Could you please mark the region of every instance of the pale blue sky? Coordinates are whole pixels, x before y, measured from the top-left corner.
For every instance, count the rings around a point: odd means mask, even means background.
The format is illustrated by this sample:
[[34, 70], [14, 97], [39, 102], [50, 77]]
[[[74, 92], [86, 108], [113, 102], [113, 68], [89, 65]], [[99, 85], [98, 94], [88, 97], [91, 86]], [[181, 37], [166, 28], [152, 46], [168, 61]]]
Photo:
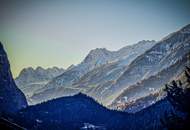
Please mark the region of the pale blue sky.
[[86, 56], [91, 49], [104, 47], [110, 50], [116, 50], [124, 46], [135, 43], [141, 40], [158, 40], [165, 36], [171, 32], [175, 31], [190, 22], [190, 2], [187, 0], [4, 0], [6, 1], [1, 0], [0, 7], [0, 39], [5, 46], [8, 53], [12, 69], [14, 75], [18, 75], [18, 74], [22, 68], [30, 66], [34, 67], [39, 66], [45, 67], [45, 68], [54, 66], [63, 67], [65, 68], [72, 64], [77, 64]]

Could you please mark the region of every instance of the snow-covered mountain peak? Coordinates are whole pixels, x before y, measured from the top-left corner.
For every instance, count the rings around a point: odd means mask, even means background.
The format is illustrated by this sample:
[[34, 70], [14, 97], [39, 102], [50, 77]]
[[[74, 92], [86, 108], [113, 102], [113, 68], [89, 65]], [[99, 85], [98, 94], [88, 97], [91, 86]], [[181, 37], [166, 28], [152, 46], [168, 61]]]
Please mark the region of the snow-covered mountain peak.
[[142, 40], [137, 43], [138, 44], [151, 44], [157, 41], [153, 40]]
[[97, 48], [92, 50], [91, 50], [89, 54], [93, 54], [94, 52], [94, 54], [101, 53], [110, 52], [105, 48]]
[[72, 69], [76, 66], [73, 64], [71, 65], [67, 68], [67, 71]]
[[187, 25], [180, 30], [181, 33], [188, 33], [189, 35], [190, 31], [190, 24]]
[[122, 48], [117, 51], [118, 53], [121, 52], [125, 51], [126, 54], [128, 48], [130, 51], [131, 49], [135, 49], [141, 47], [147, 47], [152, 46], [157, 42], [154, 40], [142, 40], [134, 44], [126, 46]]
[[35, 69], [31, 67], [24, 68], [20, 73], [18, 77], [19, 77], [26, 74], [39, 73], [52, 72], [64, 71], [64, 69], [56, 67], [49, 68], [45, 69], [40, 66], [37, 66], [39, 67], [35, 67], [37, 68]]
[[[189, 35], [190, 33], [190, 24], [187, 25], [180, 29], [172, 33], [171, 33], [159, 41], [160, 42], [165, 41], [173, 37], [178, 38], [176, 37], [180, 38], [184, 38], [185, 36], [185, 35]], [[182, 35], [184, 36], [175, 36], [177, 35]]]
[[36, 69], [36, 71], [40, 72], [46, 70], [40, 66], [39, 65]]
[[31, 67], [27, 67], [29, 68], [25, 68], [20, 72], [19, 76], [23, 74], [30, 73], [34, 72], [34, 69]]
[[25, 68], [20, 72], [19, 76], [15, 79], [16, 83], [19, 87], [24, 86], [27, 84], [33, 83], [37, 82], [48, 81], [53, 78], [63, 73], [64, 71], [64, 69], [58, 68], [56, 67], [45, 69], [39, 66], [35, 69], [31, 67]]
[[108, 49], [102, 48], [97, 48], [95, 49], [90, 51], [89, 53], [84, 60], [85, 64], [86, 63], [90, 62], [94, 60], [96, 61], [104, 59], [107, 60], [105, 59], [111, 57], [112, 53], [113, 52], [106, 50]]

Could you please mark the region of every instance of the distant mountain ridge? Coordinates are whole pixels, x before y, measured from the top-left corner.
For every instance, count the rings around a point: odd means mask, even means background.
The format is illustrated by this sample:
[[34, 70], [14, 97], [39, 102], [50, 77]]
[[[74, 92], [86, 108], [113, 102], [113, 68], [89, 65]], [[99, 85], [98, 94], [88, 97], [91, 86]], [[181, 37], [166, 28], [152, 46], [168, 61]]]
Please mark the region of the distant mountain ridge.
[[[133, 85], [137, 83], [154, 75], [156, 75], [163, 70], [179, 62], [179, 66], [185, 66], [185, 62], [180, 62], [180, 60], [187, 56], [190, 51], [190, 24], [165, 37], [161, 40], [157, 42], [145, 41], [140, 42], [136, 45], [125, 47], [117, 51], [113, 52], [112, 56], [109, 51], [105, 49], [97, 49], [91, 52], [82, 63], [78, 65], [67, 71], [60, 76], [57, 77], [47, 84], [44, 90], [34, 94], [31, 98], [34, 102], [40, 102], [44, 100], [65, 96], [72, 95], [81, 92], [85, 93], [91, 96], [105, 105], [110, 105], [124, 90]], [[96, 53], [100, 51], [101, 62], [97, 62], [96, 57], [92, 58], [91, 53], [92, 55], [96, 54], [99, 57]], [[96, 68], [94, 63], [95, 63], [104, 63]], [[89, 66], [92, 66], [91, 62], [95, 66], [90, 69], [89, 70]], [[101, 59], [107, 59], [107, 58], [112, 60], [103, 60]], [[81, 70], [83, 70], [83, 74], [82, 75]], [[182, 72], [182, 69], [178, 70]], [[162, 82], [166, 83], [167, 81]]]
[[[87, 79], [89, 74], [100, 73], [102, 72], [101, 68], [103, 67], [112, 66], [112, 64], [117, 64], [115, 69], [113, 68], [112, 67], [113, 74], [118, 72], [118, 74], [122, 72], [124, 70], [123, 67], [126, 66], [133, 60], [138, 56], [143, 53], [148, 49], [152, 47], [155, 43], [155, 41], [144, 40], [142, 41], [141, 41], [136, 44], [124, 47], [117, 51], [108, 51], [107, 49], [103, 48], [98, 48], [90, 51], [88, 55], [86, 57], [79, 65], [75, 66], [73, 66], [67, 70], [61, 75], [55, 78], [44, 87], [44, 91], [41, 91], [34, 94], [31, 99], [35, 102], [35, 101], [40, 102], [40, 99], [45, 100], [66, 95], [76, 94], [76, 93], [84, 90], [80, 90], [86, 87], [78, 87], [81, 80], [82, 78], [83, 80], [85, 76]], [[112, 71], [107, 69], [105, 70], [108, 71], [104, 73], [97, 78], [104, 79], [103, 75]], [[115, 78], [117, 78], [116, 75]]]
[[[154, 41], [145, 41], [145, 40], [135, 44], [137, 45], [129, 46], [125, 47], [117, 51], [108, 51], [107, 49], [103, 48], [98, 48], [90, 51], [89, 53], [81, 63], [73, 67], [64, 73], [53, 80], [46, 86], [49, 88], [59, 87], [66, 86], [72, 86], [73, 83], [78, 81], [84, 75], [92, 70], [101, 66], [108, 63], [117, 61], [129, 56], [130, 53], [132, 53], [133, 47], [137, 49], [140, 45], [142, 50], [145, 50], [145, 48], [150, 48], [147, 46], [151, 46], [156, 42]], [[144, 46], [143, 48], [143, 44], [145, 44]]]
[[33, 67], [24, 68], [20, 73], [18, 77], [16, 77], [15, 82], [16, 82], [18, 86], [25, 86], [25, 85], [30, 83], [41, 82], [50, 80], [57, 76], [58, 76], [64, 72], [65, 70], [61, 68], [55, 67], [45, 69], [39, 66], [35, 69], [31, 68]]
[[24, 92], [27, 97], [27, 99], [30, 105], [30, 100], [28, 100], [28, 96], [29, 98], [35, 92], [38, 90], [42, 89], [46, 84], [54, 78], [58, 76], [64, 72], [65, 70], [61, 68], [55, 67], [45, 69], [39, 66], [35, 69], [31, 67], [25, 68], [21, 71], [18, 77], [16, 77], [15, 81], [17, 86]]

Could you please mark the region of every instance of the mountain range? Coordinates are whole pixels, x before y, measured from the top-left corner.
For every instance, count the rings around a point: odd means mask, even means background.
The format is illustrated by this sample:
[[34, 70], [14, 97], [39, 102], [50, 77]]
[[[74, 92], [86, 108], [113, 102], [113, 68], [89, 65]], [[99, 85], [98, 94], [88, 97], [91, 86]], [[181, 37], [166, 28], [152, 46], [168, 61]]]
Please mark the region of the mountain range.
[[[107, 106], [111, 106], [115, 103], [118, 98], [116, 97], [122, 97], [123, 93], [131, 93], [132, 95], [139, 94], [133, 97], [133, 100], [146, 96], [157, 91], [162, 88], [163, 85], [175, 78], [178, 74], [182, 72], [184, 68], [189, 62], [188, 55], [190, 51], [190, 25], [188, 25], [175, 32], [170, 34], [159, 41], [140, 41], [139, 43], [129, 46], [124, 47], [117, 51], [109, 51], [104, 48], [100, 48], [92, 50], [81, 63], [75, 66], [69, 67], [65, 72], [49, 81], [43, 88], [36, 91], [28, 98], [31, 102], [31, 104], [36, 104], [48, 100], [64, 96], [74, 95], [80, 92], [84, 93], [92, 97], [101, 103]], [[165, 79], [161, 76], [168, 72], [170, 73], [169, 77]], [[158, 85], [158, 78], [159, 82], [160, 85]]]
[[61, 68], [56, 67], [50, 68], [45, 69], [41, 67], [36, 67], [38, 68], [34, 69], [31, 67], [27, 67], [29, 68], [24, 68], [20, 73], [18, 77], [16, 77], [15, 82], [18, 87], [24, 92], [27, 97], [28, 102], [30, 103], [29, 97], [33, 95], [36, 91], [41, 89], [50, 81], [54, 78], [62, 74], [65, 70]]
[[[143, 53], [148, 49], [152, 47], [155, 43], [155, 41], [148, 41], [143, 40], [145, 41], [141, 41], [134, 45], [124, 47], [117, 51], [109, 51], [104, 48], [100, 48], [92, 50], [89, 53], [81, 63], [75, 66], [69, 67], [64, 73], [59, 76], [58, 76], [49, 82], [41, 89], [35, 93], [34, 94], [30, 99], [34, 104], [50, 99], [58, 97], [71, 95], [75, 94], [79, 92], [83, 92], [87, 91], [88, 88], [91, 88], [91, 86], [95, 86], [99, 86], [99, 84], [93, 85], [91, 85], [91, 82], [92, 81], [87, 82], [90, 83], [84, 87], [78, 87], [80, 82], [82, 83], [83, 79], [86, 77], [91, 78], [94, 73], [99, 73], [99, 77], [96, 76], [98, 80], [102, 80], [100, 84], [106, 84], [109, 80], [112, 80], [118, 77], [122, 72], [124, 67], [126, 66], [138, 56]], [[105, 69], [105, 72], [102, 72], [102, 68]], [[93, 84], [94, 84], [95, 80], [92, 83]]]
[[[48, 101], [42, 99], [38, 99], [44, 102], [34, 105], [28, 105], [25, 96], [17, 86], [12, 76], [8, 59], [2, 44], [0, 42], [0, 129], [2, 124], [8, 126], [16, 126], [21, 129], [37, 130], [50, 129], [55, 129], [59, 130], [66, 129], [70, 130], [75, 129], [95, 129], [104, 130], [109, 129], [119, 130], [128, 129], [132, 130], [147, 129], [155, 129], [153, 130], [167, 129], [170, 124], [170, 119], [176, 124], [175, 119], [179, 119], [177, 123], [181, 120], [189, 119], [188, 106], [190, 79], [190, 53], [190, 25], [188, 25], [178, 31], [155, 43], [151, 47], [140, 54], [137, 54], [136, 57], [129, 62], [125, 62], [127, 57], [112, 61], [110, 54], [106, 54], [109, 58], [104, 62], [95, 62], [97, 65], [88, 66], [89, 62], [70, 67], [60, 75], [50, 80], [37, 95], [33, 95], [31, 99], [39, 98], [44, 96]], [[71, 96], [61, 97], [57, 97], [53, 94], [56, 94], [54, 90], [67, 90], [75, 89], [77, 94]], [[127, 100], [127, 105], [124, 105], [123, 112], [109, 109], [104, 105], [118, 105], [118, 103], [125, 103]], [[54, 87], [48, 87], [48, 85], [54, 83], [58, 83], [58, 79], [63, 76], [65, 79]], [[173, 79], [181, 81], [172, 81], [172, 84], [165, 87], [166, 90], [162, 91], [163, 85], [170, 82]], [[85, 64], [86, 72], [79, 71], [74, 68], [79, 68]], [[123, 65], [122, 72], [117, 76], [117, 67]], [[67, 78], [71, 71], [74, 77], [78, 77], [76, 79], [71, 77]], [[43, 77], [40, 79], [35, 82], [43, 81]], [[92, 86], [91, 83], [95, 83], [99, 85]], [[46, 96], [42, 90], [48, 92]], [[53, 96], [49, 98], [51, 91]], [[183, 71], [186, 65], [187, 70]], [[103, 105], [97, 102], [103, 102]], [[84, 61], [89, 58], [87, 56]], [[101, 58], [105, 60], [105, 56]], [[97, 79], [102, 76], [104, 78]], [[70, 94], [74, 94], [72, 90]], [[109, 103], [105, 100], [110, 100]], [[92, 77], [88, 78], [90, 74]], [[165, 123], [166, 120], [168, 124]]]
[[38, 68], [34, 69], [31, 67], [27, 68], [25, 68], [21, 71], [19, 75], [15, 80], [16, 84], [19, 86], [21, 87], [19, 88], [25, 87], [33, 83], [44, 82], [42, 81], [46, 82], [60, 75], [64, 72], [64, 69], [58, 68], [56, 67], [45, 69], [41, 67], [36, 67]]
[[[123, 90], [128, 88], [130, 86], [136, 84], [142, 80], [146, 79], [153, 75], [157, 74], [164, 69], [168, 68], [172, 65], [184, 58], [189, 54], [190, 50], [190, 43], [189, 45], [190, 39], [190, 25], [188, 25], [173, 33], [159, 41], [150, 49], [148, 50], [143, 54], [139, 56], [128, 65], [124, 73], [117, 79], [113, 85], [109, 86], [109, 88], [103, 93], [101, 93], [102, 98], [106, 98], [109, 96], [114, 94], [118, 96], [122, 93]], [[186, 62], [189, 63], [189, 59], [188, 57]], [[186, 65], [182, 63], [178, 63], [184, 66]], [[114, 97], [110, 99], [112, 100], [113, 99], [114, 101], [115, 97]], [[176, 71], [182, 71], [182, 69], [178, 70]], [[99, 93], [99, 90], [95, 92]], [[173, 74], [175, 70], [173, 70]]]

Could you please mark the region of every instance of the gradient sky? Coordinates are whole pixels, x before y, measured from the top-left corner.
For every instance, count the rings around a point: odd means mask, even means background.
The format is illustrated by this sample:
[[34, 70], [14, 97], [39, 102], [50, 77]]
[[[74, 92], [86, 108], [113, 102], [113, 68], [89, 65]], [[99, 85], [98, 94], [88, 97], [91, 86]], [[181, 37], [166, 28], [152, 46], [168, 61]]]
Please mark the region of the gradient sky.
[[190, 23], [190, 2], [187, 0], [4, 0], [0, 0], [0, 40], [4, 45], [7, 51], [11, 65], [12, 71], [15, 77], [24, 67], [33, 66], [31, 67], [41, 66], [45, 68], [55, 66], [67, 68], [70, 65], [79, 63], [88, 53], [91, 49], [104, 47], [110, 50], [116, 50], [124, 46], [135, 43], [141, 40], [159, 40], [163, 37], [189, 23]]

